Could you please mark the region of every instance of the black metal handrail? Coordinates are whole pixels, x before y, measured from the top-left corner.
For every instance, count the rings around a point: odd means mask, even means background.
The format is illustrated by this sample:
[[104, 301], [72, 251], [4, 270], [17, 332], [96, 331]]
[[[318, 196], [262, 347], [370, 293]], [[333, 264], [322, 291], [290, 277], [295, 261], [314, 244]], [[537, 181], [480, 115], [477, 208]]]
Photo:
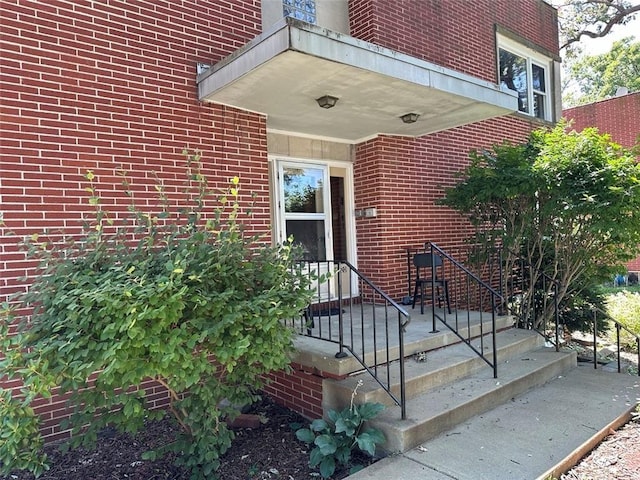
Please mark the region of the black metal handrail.
[[[337, 358], [346, 357], [349, 353], [361, 365], [384, 390], [396, 405], [400, 406], [402, 419], [406, 419], [406, 401], [404, 351], [404, 332], [410, 321], [410, 314], [347, 261], [322, 260], [305, 262], [305, 267], [311, 276], [320, 280], [313, 280], [314, 299], [299, 320], [296, 329], [302, 335], [338, 344]], [[392, 369], [396, 368], [399, 380], [399, 399], [393, 392]], [[395, 316], [397, 321], [391, 320]]]
[[592, 309], [593, 315], [593, 322], [592, 326], [593, 332], [593, 359], [594, 369], [597, 369], [598, 362], [597, 357], [597, 335], [598, 331], [597, 327], [598, 317], [598, 313], [608, 321], [614, 324], [616, 331], [616, 340], [617, 372], [621, 374], [621, 355], [620, 334], [621, 330], [624, 330], [631, 335], [635, 339], [636, 343], [637, 354], [638, 376], [640, 376], [640, 336], [613, 318], [607, 313], [599, 308], [595, 307]]
[[[424, 244], [424, 252], [436, 255], [442, 260], [442, 265], [438, 266], [432, 263], [431, 278], [442, 278], [446, 280], [446, 291], [438, 291], [439, 286], [438, 282], [431, 282], [430, 299], [433, 320], [432, 331], [437, 332], [437, 319], [441, 322], [493, 369], [494, 378], [497, 378], [496, 318], [498, 314], [498, 306], [504, 303], [502, 295], [488, 283], [431, 241]], [[472, 326], [472, 312], [480, 315], [480, 321], [475, 330]], [[485, 343], [488, 336], [491, 340], [491, 357], [485, 355]], [[491, 319], [491, 331], [485, 331], [484, 315], [489, 315]], [[442, 303], [442, 293], [449, 296], [447, 304]], [[480, 344], [477, 348], [473, 343], [479, 340]], [[440, 268], [442, 273], [437, 273]]]
[[[559, 282], [544, 272], [537, 272], [535, 279], [531, 273], [532, 267], [529, 262], [520, 257], [515, 260], [515, 272], [511, 270], [509, 280], [503, 279], [505, 292], [505, 298], [514, 299], [520, 295], [521, 303], [518, 309], [514, 308], [513, 303], [507, 302], [506, 306], [509, 312], [518, 318], [517, 327], [534, 330], [541, 335], [559, 351], [560, 343], [560, 327], [558, 297], [558, 292], [560, 287]], [[553, 318], [553, 336], [549, 334], [549, 318]], [[528, 284], [532, 284], [534, 288], [529, 290], [529, 298], [524, 298], [528, 288]], [[523, 306], [526, 302], [530, 303], [527, 307]]]
[[[495, 272], [499, 272], [500, 291], [506, 300], [505, 306], [507, 311], [518, 318], [517, 325], [521, 328], [532, 329], [541, 335], [559, 351], [560, 347], [560, 312], [558, 301], [559, 282], [543, 272], [538, 272], [536, 279], [530, 272], [532, 266], [524, 259], [518, 256], [513, 263], [514, 269], [504, 276], [505, 269], [501, 249], [494, 249], [493, 254], [497, 253], [499, 269], [491, 268]], [[593, 358], [594, 368], [597, 368], [597, 329], [598, 314], [614, 324], [616, 331], [616, 352], [618, 373], [621, 373], [621, 357], [620, 334], [621, 330], [625, 330], [635, 339], [638, 358], [638, 373], [640, 377], [640, 336], [613, 318], [599, 307], [592, 307], [593, 317], [592, 325], [593, 339]], [[527, 293], [528, 285], [534, 285], [529, 291], [530, 301], [529, 308], [513, 308], [519, 303], [513, 300], [520, 297], [521, 302], [526, 301], [521, 297]], [[549, 320], [553, 318], [553, 331], [550, 336]]]
[[[470, 264], [474, 264], [478, 270], [484, 271], [488, 283], [498, 290], [503, 299], [503, 303], [499, 308], [501, 312], [511, 315], [516, 319], [516, 327], [532, 330], [544, 337], [546, 341], [554, 345], [557, 352], [559, 348], [559, 310], [558, 299], [559, 283], [550, 276], [543, 272], [536, 271], [529, 262], [518, 254], [510, 251], [506, 256], [510, 259], [505, 261], [504, 248], [499, 246], [473, 245], [468, 255], [470, 259]], [[549, 333], [549, 321], [552, 317], [554, 321], [554, 328], [552, 334]]]

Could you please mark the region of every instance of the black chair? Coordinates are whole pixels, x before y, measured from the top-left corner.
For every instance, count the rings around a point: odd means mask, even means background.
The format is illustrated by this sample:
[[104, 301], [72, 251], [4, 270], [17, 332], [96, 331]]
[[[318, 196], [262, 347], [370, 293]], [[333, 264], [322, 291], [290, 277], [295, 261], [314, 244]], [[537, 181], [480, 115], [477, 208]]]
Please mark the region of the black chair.
[[[425, 287], [429, 286], [436, 289], [436, 297], [438, 302], [438, 306], [442, 309], [442, 300], [445, 300], [449, 314], [451, 314], [450, 302], [448, 284], [448, 280], [444, 278], [444, 270], [442, 258], [440, 256], [429, 253], [416, 253], [413, 257], [413, 263], [416, 268], [416, 277], [413, 298], [412, 308], [415, 308], [416, 298], [420, 290], [421, 314], [424, 314], [424, 309]], [[435, 278], [432, 278], [433, 271], [435, 271]]]

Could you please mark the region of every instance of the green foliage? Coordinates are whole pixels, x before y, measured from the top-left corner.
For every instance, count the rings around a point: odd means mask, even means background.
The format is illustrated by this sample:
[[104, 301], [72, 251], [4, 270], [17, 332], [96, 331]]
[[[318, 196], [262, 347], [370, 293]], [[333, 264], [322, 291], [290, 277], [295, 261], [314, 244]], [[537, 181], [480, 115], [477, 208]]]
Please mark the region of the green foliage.
[[[609, 316], [623, 325], [636, 335], [640, 335], [640, 293], [634, 293], [627, 291], [622, 291], [608, 296], [606, 304], [606, 310]], [[637, 351], [637, 345], [635, 337], [623, 329], [621, 331], [621, 346], [631, 351]]]
[[566, 95], [563, 99], [565, 104], [572, 106], [587, 104], [615, 96], [618, 87], [627, 87], [630, 93], [640, 91], [640, 42], [634, 41], [633, 37], [628, 37], [613, 43], [610, 51], [596, 55], [581, 57], [572, 62], [569, 74], [571, 79], [578, 91]]
[[[299, 440], [314, 446], [310, 453], [310, 467], [318, 467], [323, 478], [330, 478], [338, 465], [348, 465], [351, 459], [352, 451], [356, 448], [372, 456], [375, 454], [376, 445], [384, 442], [385, 438], [381, 431], [373, 428], [364, 430], [364, 422], [377, 416], [385, 407], [378, 403], [366, 403], [359, 405], [353, 404], [353, 396], [356, 392], [357, 386], [352, 396], [351, 406], [341, 411], [329, 410], [328, 415], [329, 421], [322, 419], [315, 419], [308, 428], [301, 428], [296, 431], [296, 435]], [[352, 474], [362, 467], [357, 465], [352, 467]]]
[[[514, 272], [517, 257], [523, 257], [530, 266], [529, 292], [524, 295], [523, 306], [531, 308], [536, 299], [533, 290], [543, 274], [557, 283], [559, 304], [571, 292], [578, 292], [585, 287], [585, 278], [597, 283], [606, 278], [622, 263], [634, 258], [640, 243], [640, 168], [632, 154], [613, 143], [607, 135], [601, 135], [594, 129], [586, 129], [579, 133], [571, 130], [563, 121], [552, 129], [542, 129], [532, 132], [527, 143], [522, 145], [495, 145], [491, 151], [472, 152], [470, 165], [460, 173], [458, 183], [445, 191], [443, 203], [466, 215], [477, 230], [473, 242], [488, 250], [503, 245], [505, 253], [505, 275]], [[544, 314], [549, 318], [552, 301]]]
[[2, 419], [0, 434], [0, 466], [9, 465], [17, 469], [28, 469], [38, 476], [48, 469], [46, 461], [46, 454], [41, 452], [42, 438], [38, 429], [39, 425], [32, 409], [21, 402], [14, 401], [9, 390], [0, 390], [0, 415]]
[[272, 247], [245, 233], [241, 219], [239, 178], [234, 178], [226, 191], [213, 191], [199, 170], [199, 156], [188, 156], [188, 181], [183, 195], [192, 201], [174, 212], [162, 185], [157, 185], [159, 213], [148, 213], [137, 209], [126, 177], [123, 183], [132, 201], [129, 218], [121, 225], [114, 224], [118, 214], [104, 210], [92, 171], [87, 174], [89, 201], [96, 211], [81, 237], [55, 244], [36, 234], [28, 242], [31, 256], [42, 259], [40, 270], [29, 291], [18, 298], [18, 307], [31, 307], [32, 313], [27, 319], [5, 315], [0, 332], [0, 345], [6, 356], [0, 363], [3, 372], [22, 381], [25, 388], [13, 397], [2, 391], [2, 416], [15, 427], [9, 439], [0, 444], [1, 472], [24, 467], [38, 474], [44, 467], [44, 458], [34, 453], [41, 443], [30, 402], [38, 395], [50, 396], [54, 387], [70, 395], [70, 405], [75, 409], [69, 425], [73, 430], [72, 446], [93, 444], [100, 429], [108, 424], [128, 433], [140, 430], [145, 419], [161, 416], [163, 412], [152, 411], [139, 384], [151, 378], [168, 389], [171, 413], [182, 429], [175, 442], [147, 455], [149, 459], [168, 451], [178, 452], [178, 462], [190, 468], [194, 478], [210, 478], [234, 437], [225, 422], [238, 414], [236, 406], [252, 402], [267, 373], [287, 367], [292, 346], [292, 331], [281, 322], [298, 314], [309, 303], [309, 277], [300, 269], [291, 244]]
[[[592, 332], [593, 326], [593, 313], [594, 309], [604, 310], [606, 300], [605, 296], [597, 286], [587, 283], [583, 288], [579, 288], [575, 284], [571, 291], [571, 295], [567, 295], [563, 300], [559, 306], [559, 322], [563, 325], [570, 331]], [[597, 320], [597, 328], [598, 332], [606, 332], [610, 326], [608, 321], [601, 316], [596, 316]]]
[[579, 49], [579, 42], [583, 36], [591, 38], [598, 38], [607, 35], [615, 25], [628, 23], [636, 12], [640, 11], [640, 6], [629, 0], [551, 0], [551, 4], [558, 8], [561, 49], [565, 49], [565, 56], [569, 56]]

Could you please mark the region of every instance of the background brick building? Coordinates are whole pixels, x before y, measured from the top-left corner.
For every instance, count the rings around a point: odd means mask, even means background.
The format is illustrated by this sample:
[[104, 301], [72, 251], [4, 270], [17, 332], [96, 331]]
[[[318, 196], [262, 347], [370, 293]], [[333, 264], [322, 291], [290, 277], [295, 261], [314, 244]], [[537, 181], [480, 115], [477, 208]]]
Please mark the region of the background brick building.
[[[604, 100], [585, 105], [567, 109], [563, 111], [563, 116], [573, 122], [573, 127], [578, 131], [588, 127], [596, 127], [600, 132], [609, 134], [615, 142], [627, 148], [632, 148], [640, 143], [640, 92], [624, 94]], [[640, 273], [640, 257], [626, 264], [630, 272]]]

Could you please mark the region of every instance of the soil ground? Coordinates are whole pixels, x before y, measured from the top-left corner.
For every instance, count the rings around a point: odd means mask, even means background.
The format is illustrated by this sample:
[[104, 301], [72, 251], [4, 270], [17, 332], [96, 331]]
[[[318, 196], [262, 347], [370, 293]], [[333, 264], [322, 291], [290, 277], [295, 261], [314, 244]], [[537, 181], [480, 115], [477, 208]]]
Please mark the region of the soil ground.
[[[240, 428], [235, 430], [236, 437], [231, 447], [223, 457], [217, 476], [222, 480], [287, 480], [320, 479], [319, 473], [309, 467], [309, 447], [297, 439], [292, 424], [307, 426], [310, 422], [297, 414], [265, 398], [252, 407], [251, 413], [259, 415], [264, 421], [256, 428]], [[46, 448], [51, 469], [38, 479], [43, 480], [189, 480], [189, 472], [175, 466], [173, 457], [167, 457], [152, 462], [140, 459], [143, 453], [161, 444], [170, 442], [177, 431], [171, 421], [149, 422], [146, 429], [134, 437], [110, 431], [101, 436], [95, 450], [76, 449], [63, 454], [59, 450], [57, 445], [51, 445]], [[33, 480], [33, 476], [25, 472], [16, 472], [0, 480]], [[333, 480], [343, 479], [349, 475], [348, 469], [341, 469], [334, 474]], [[361, 455], [354, 455], [355, 461], [364, 464], [374, 462], [371, 458]]]

